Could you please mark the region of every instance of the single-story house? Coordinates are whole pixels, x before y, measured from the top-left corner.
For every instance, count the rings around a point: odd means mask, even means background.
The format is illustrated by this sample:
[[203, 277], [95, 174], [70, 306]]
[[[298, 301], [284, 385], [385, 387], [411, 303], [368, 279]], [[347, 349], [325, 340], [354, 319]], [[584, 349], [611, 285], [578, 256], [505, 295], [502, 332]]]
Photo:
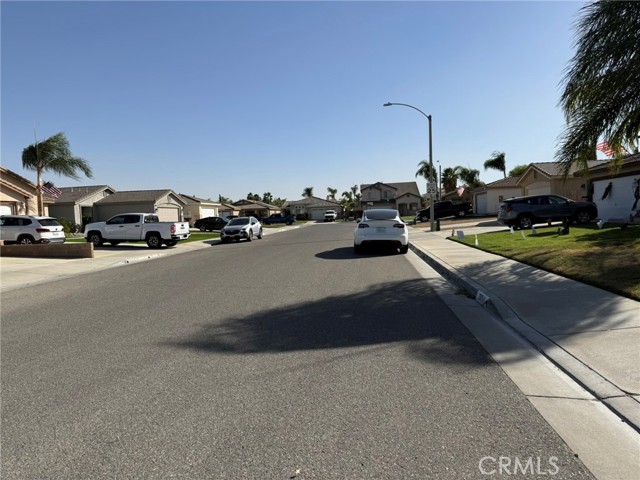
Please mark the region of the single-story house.
[[416, 181], [412, 182], [386, 183], [381, 182], [377, 182], [373, 184], [364, 184], [360, 186], [361, 198], [361, 202], [363, 209], [376, 208], [394, 208], [398, 210], [401, 216], [405, 216], [414, 215], [421, 207], [421, 197]]
[[115, 215], [122, 213], [156, 213], [161, 221], [183, 221], [183, 210], [186, 205], [185, 200], [178, 194], [172, 190], [168, 189], [158, 190], [122, 191], [113, 193], [94, 203], [93, 208], [93, 221], [104, 221]]
[[606, 222], [610, 220], [627, 222], [633, 218], [640, 222], [640, 154], [636, 153], [623, 158], [619, 170], [611, 171], [611, 160], [590, 168], [589, 177], [592, 184], [593, 200], [598, 208], [598, 216]]
[[84, 225], [93, 221], [93, 207], [94, 203], [106, 197], [115, 193], [115, 189], [107, 185], [98, 185], [96, 186], [88, 186], [62, 187], [58, 188], [62, 193], [49, 208], [50, 215], [59, 218], [65, 218], [70, 222], [80, 225]]
[[283, 205], [282, 209], [288, 211], [297, 218], [302, 218], [319, 221], [324, 219], [324, 212], [327, 210], [336, 210], [339, 219], [342, 215], [342, 206], [337, 201], [329, 200], [311, 196], [312, 197], [306, 197], [300, 200], [292, 201], [286, 201]]
[[[0, 214], [5, 215], [38, 215], [36, 184], [8, 169], [0, 166]], [[49, 207], [55, 200], [45, 194], [43, 197], [44, 210], [43, 215], [50, 215], [49, 211]]]
[[[573, 165], [565, 178], [560, 162], [543, 162], [541, 163], [532, 163], [517, 182], [517, 186], [521, 187], [523, 191], [522, 195], [553, 194], [560, 195], [575, 200], [588, 200], [589, 194], [587, 184], [577, 165]], [[593, 160], [588, 163], [589, 169], [609, 162], [598, 160]]]
[[185, 202], [184, 215], [184, 221], [190, 222], [189, 223], [192, 227], [196, 220], [208, 217], [222, 217], [221, 210], [223, 206], [220, 202], [215, 202], [209, 199], [204, 199], [194, 196], [187, 195], [181, 193], [180, 195]]
[[234, 210], [234, 215], [243, 216], [253, 216], [259, 218], [266, 217], [274, 213], [280, 213], [281, 211], [280, 207], [268, 204], [264, 202], [255, 200], [242, 199], [233, 203], [232, 206]]
[[475, 189], [471, 192], [473, 197], [472, 201], [474, 213], [480, 215], [493, 215], [498, 213], [500, 204], [507, 198], [519, 196], [523, 196], [523, 188], [517, 184], [521, 177], [518, 176], [514, 177], [507, 177], [490, 183]]

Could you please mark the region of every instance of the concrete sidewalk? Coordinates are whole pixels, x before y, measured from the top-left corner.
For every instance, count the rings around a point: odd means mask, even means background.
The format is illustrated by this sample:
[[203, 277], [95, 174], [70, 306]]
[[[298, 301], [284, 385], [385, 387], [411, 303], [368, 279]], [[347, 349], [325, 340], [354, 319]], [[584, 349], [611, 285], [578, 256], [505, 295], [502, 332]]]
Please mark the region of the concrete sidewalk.
[[[427, 226], [419, 224], [410, 233], [411, 249], [440, 274], [459, 287], [528, 341], [545, 356], [633, 427], [640, 432], [640, 303], [585, 284], [536, 269], [514, 261], [473, 248], [447, 238], [451, 233], [451, 229], [430, 233]], [[453, 227], [469, 236], [501, 228], [489, 229], [468, 224]]]

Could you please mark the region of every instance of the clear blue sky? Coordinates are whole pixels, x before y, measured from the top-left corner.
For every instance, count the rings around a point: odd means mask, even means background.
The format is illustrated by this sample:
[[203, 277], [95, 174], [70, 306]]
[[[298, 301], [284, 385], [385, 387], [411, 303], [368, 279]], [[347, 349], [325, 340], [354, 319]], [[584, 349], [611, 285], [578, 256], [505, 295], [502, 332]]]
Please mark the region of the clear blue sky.
[[57, 186], [107, 184], [118, 190], [168, 189], [217, 201], [219, 193], [236, 201], [251, 192], [298, 200], [305, 187], [313, 187], [314, 196], [325, 197], [329, 186], [341, 192], [361, 183], [417, 181], [422, 194], [426, 183], [415, 175], [419, 161], [428, 159], [428, 120], [413, 109], [399, 106], [383, 108], [385, 101], [411, 104], [433, 117], [433, 162], [443, 168], [460, 165], [480, 170], [484, 183], [500, 179], [502, 174], [482, 167], [495, 150], [505, 151], [508, 170], [519, 164], [553, 161], [564, 119], [558, 104], [563, 72], [573, 55], [574, 25], [583, 2], [51, 2], [1, 2], [2, 44], [1, 165], [35, 182], [35, 173], [21, 169], [21, 150], [35, 141], [65, 131], [74, 154], [89, 161], [95, 177], [78, 181], [45, 174]]

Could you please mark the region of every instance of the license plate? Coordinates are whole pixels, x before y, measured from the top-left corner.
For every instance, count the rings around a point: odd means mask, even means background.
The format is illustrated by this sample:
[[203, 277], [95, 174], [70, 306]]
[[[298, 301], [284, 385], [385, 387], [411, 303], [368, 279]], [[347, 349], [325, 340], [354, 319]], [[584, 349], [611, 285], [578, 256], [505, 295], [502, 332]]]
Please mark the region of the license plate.
[[386, 231], [386, 227], [376, 227], [376, 231], [379, 233], [384, 233]]

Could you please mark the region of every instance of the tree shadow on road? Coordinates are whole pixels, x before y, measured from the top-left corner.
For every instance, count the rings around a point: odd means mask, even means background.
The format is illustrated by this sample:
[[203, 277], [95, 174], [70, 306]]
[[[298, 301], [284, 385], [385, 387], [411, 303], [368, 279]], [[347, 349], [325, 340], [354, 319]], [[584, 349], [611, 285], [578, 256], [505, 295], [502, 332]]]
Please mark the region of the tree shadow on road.
[[296, 304], [254, 313], [245, 317], [233, 317], [204, 324], [199, 331], [185, 338], [174, 339], [163, 342], [164, 346], [192, 349], [210, 353], [243, 354], [272, 353], [382, 345], [402, 342], [406, 344], [408, 353], [424, 361], [469, 364], [485, 364], [491, 362], [490, 357], [449, 309], [445, 307], [423, 279], [388, 283], [358, 294], [332, 297], [313, 302]]

